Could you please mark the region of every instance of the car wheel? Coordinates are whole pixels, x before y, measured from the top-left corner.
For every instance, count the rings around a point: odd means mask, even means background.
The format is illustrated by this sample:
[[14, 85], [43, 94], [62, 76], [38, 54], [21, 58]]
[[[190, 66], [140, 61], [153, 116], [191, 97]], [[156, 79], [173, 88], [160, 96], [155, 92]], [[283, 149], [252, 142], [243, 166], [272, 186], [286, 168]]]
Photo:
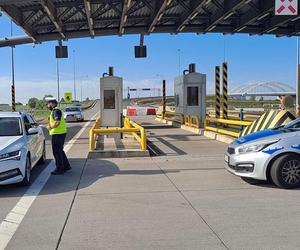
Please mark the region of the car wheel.
[[44, 141], [43, 148], [43, 153], [39, 161], [39, 164], [44, 164], [46, 161], [46, 148], [45, 143]]
[[30, 185], [31, 171], [31, 161], [29, 156], [27, 156], [26, 160], [25, 173], [23, 181], [22, 180], [21, 185], [26, 186]]
[[271, 177], [275, 185], [276, 185], [281, 188], [291, 189], [300, 187], [300, 156], [299, 156], [295, 154], [286, 154], [277, 158], [274, 162], [271, 169]]

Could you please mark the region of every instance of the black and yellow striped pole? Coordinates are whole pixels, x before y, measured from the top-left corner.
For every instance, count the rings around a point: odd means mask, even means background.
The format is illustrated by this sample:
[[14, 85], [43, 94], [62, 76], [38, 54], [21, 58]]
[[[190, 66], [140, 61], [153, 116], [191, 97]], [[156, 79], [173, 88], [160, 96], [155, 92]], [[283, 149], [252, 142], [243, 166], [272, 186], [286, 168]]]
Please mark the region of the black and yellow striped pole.
[[[12, 83], [11, 88], [12, 104], [12, 111], [15, 112], [16, 110], [15, 93], [15, 73], [14, 56], [14, 48], [12, 45], [11, 50], [11, 59], [12, 75]], [[13, 35], [13, 23], [11, 19], [11, 38]]]
[[215, 116], [216, 118], [220, 118], [221, 103], [220, 86], [220, 68], [221, 67], [217, 66], [215, 68], [215, 99], [216, 103], [215, 110]]
[[12, 102], [12, 111], [15, 112], [16, 110], [15, 94], [15, 88], [14, 83], [12, 86], [11, 84], [11, 88]]
[[162, 99], [162, 104], [163, 108], [162, 115], [162, 119], [165, 119], [166, 107], [166, 82], [167, 81], [163, 80], [162, 93], [163, 94]]
[[228, 68], [227, 63], [224, 62], [222, 66], [223, 71], [222, 80], [222, 89], [223, 103], [222, 107], [223, 111], [223, 119], [228, 119]]

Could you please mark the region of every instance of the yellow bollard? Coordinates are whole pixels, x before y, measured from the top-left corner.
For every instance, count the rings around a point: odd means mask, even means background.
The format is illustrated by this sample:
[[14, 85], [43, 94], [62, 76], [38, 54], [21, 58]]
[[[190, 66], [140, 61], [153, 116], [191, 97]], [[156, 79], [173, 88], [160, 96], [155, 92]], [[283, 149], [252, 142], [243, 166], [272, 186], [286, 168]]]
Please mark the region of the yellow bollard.
[[89, 134], [89, 149], [92, 150], [90, 151], [95, 150], [95, 142], [94, 129], [92, 129], [94, 128], [90, 129]]
[[144, 128], [141, 128], [141, 149], [145, 151], [147, 148], [146, 136], [146, 132]]

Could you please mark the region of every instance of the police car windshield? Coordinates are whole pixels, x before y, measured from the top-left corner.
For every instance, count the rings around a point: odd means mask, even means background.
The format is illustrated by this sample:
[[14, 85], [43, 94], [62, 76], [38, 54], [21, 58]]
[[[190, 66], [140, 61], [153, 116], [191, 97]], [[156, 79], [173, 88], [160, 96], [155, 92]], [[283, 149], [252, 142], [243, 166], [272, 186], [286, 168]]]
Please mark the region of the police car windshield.
[[285, 129], [300, 129], [300, 118], [297, 118], [299, 119], [294, 120], [283, 127]]
[[63, 111], [68, 112], [73, 112], [80, 111], [80, 108], [76, 107], [71, 107], [67, 108]]
[[22, 135], [22, 129], [21, 122], [20, 118], [16, 117], [0, 117], [0, 136], [18, 136]]

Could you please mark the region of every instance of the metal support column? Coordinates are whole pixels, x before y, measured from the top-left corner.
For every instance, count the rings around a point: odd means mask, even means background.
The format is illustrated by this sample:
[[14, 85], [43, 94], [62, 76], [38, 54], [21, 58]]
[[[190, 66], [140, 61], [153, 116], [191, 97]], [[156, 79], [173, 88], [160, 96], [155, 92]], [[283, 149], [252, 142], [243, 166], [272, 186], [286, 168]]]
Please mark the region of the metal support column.
[[228, 119], [228, 68], [227, 63], [224, 62], [222, 66], [223, 70], [222, 81], [222, 89], [223, 103], [222, 107], [223, 111], [223, 119]]
[[221, 67], [217, 66], [215, 68], [215, 99], [216, 103], [215, 110], [215, 116], [216, 118], [220, 118], [221, 103], [221, 99], [220, 90], [221, 92], [220, 85], [220, 68]]
[[74, 97], [73, 101], [76, 100], [77, 100], [76, 91], [76, 61], [75, 50], [73, 50], [73, 76], [74, 80], [73, 78], [74, 82], [73, 84], [74, 86], [73, 85], [74, 90], [73, 90], [74, 92]]
[[59, 59], [57, 59], [57, 96], [58, 100], [57, 98], [58, 103], [60, 103], [60, 80], [59, 65]]
[[163, 80], [163, 87], [162, 85], [163, 90], [162, 103], [163, 109], [162, 114], [162, 118], [165, 119], [166, 107], [166, 82], [167, 81]]

